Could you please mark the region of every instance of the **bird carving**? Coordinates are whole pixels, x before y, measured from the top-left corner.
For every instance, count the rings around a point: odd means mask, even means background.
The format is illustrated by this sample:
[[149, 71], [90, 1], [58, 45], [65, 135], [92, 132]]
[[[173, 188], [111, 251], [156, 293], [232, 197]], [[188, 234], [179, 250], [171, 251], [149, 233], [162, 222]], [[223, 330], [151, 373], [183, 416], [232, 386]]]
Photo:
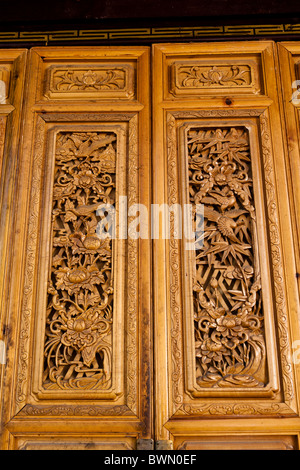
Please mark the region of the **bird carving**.
[[75, 208], [70, 207], [70, 208], [67, 209], [72, 212], [77, 216], [87, 216], [96, 211], [100, 204], [99, 202], [91, 205], [82, 205]]
[[222, 212], [234, 206], [236, 199], [233, 192], [229, 191], [226, 196], [221, 194], [216, 191], [211, 191], [209, 196], [204, 197], [201, 202], [205, 204], [215, 204], [220, 205], [220, 208]]
[[209, 208], [204, 208], [204, 215], [208, 220], [216, 222], [219, 232], [224, 236], [236, 243], [241, 243], [234, 233], [234, 230], [236, 227], [245, 222], [237, 222], [233, 219], [235, 219], [247, 211], [238, 209], [236, 210], [227, 211], [225, 215], [214, 210]]

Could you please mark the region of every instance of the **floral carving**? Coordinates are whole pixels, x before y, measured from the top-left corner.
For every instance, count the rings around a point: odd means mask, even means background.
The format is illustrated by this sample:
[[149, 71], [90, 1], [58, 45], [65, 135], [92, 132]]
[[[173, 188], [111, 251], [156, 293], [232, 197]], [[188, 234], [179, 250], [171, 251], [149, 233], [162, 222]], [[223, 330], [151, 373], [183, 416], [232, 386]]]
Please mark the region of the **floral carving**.
[[115, 168], [117, 135], [112, 132], [61, 132], [57, 135], [56, 146], [56, 160], [53, 193], [52, 228], [52, 265], [50, 270], [48, 287], [47, 323], [45, 339], [45, 354], [43, 384], [46, 389], [107, 389], [111, 383], [112, 326], [113, 318], [113, 289], [112, 248], [110, 239], [100, 239], [95, 232], [99, 217], [95, 212], [101, 203], [113, 204], [115, 195]]
[[189, 128], [187, 136], [189, 167], [189, 183], [190, 201], [195, 204], [204, 204], [204, 215], [205, 223], [203, 248], [195, 252], [195, 275], [193, 281], [197, 382], [200, 387], [263, 387], [266, 382], [265, 357], [266, 359], [260, 277], [256, 249], [256, 219], [253, 196], [251, 165], [248, 132], [244, 127], [222, 128]]
[[251, 68], [247, 65], [217, 65], [211, 66], [196, 64], [191, 65], [181, 64], [174, 64], [174, 68], [173, 73], [175, 77], [176, 86], [180, 88], [220, 87], [245, 86], [250, 86], [252, 82], [251, 73]]
[[57, 69], [53, 74], [53, 89], [57, 91], [63, 91], [67, 92], [72, 90], [85, 91], [113, 90], [124, 89], [126, 80], [126, 70], [123, 68], [117, 67], [115, 68], [101, 68], [85, 70], [87, 69], [63, 69], [61, 70]]

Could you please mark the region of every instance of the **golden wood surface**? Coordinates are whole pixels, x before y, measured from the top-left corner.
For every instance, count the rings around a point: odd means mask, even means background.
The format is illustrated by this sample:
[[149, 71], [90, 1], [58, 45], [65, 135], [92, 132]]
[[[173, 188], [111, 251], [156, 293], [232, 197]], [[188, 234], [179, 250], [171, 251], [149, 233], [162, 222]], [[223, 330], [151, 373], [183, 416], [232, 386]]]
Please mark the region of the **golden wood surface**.
[[78, 438], [67, 435], [70, 428], [91, 437], [91, 442], [110, 448], [134, 447], [135, 438], [149, 438], [152, 433], [151, 397], [150, 314], [149, 280], [150, 276], [150, 241], [129, 239], [99, 242], [96, 232], [95, 205], [115, 203], [117, 212], [119, 196], [127, 196], [130, 203], [149, 203], [149, 49], [139, 48], [92, 49], [88, 48], [31, 49], [27, 70], [21, 146], [17, 176], [14, 233], [10, 279], [11, 336], [15, 346], [7, 350], [8, 359], [13, 365], [6, 374], [4, 388], [13, 390], [12, 394], [3, 393], [2, 420], [8, 424], [4, 433], [3, 448], [38, 447], [34, 426], [38, 423], [43, 436], [41, 445], [51, 447], [54, 422], [57, 432], [67, 433], [65, 446], [77, 446]]
[[[5, 346], [5, 364], [1, 364], [1, 449], [136, 449], [137, 439], [173, 442], [173, 449], [298, 449], [300, 429], [299, 406], [299, 300], [296, 273], [299, 269], [299, 104], [291, 102], [292, 83], [300, 77], [298, 43], [254, 42], [159, 44], [149, 47], [51, 47], [0, 51], [0, 71], [1, 245], [1, 340]], [[176, 225], [175, 212], [170, 213], [170, 239], [149, 237], [99, 240], [95, 231], [100, 217], [94, 210], [101, 203], [114, 205], [120, 214], [119, 196], [127, 196], [128, 207], [140, 203], [146, 207], [150, 223], [151, 203], [176, 207], [204, 205], [204, 248], [188, 251], [184, 226]], [[136, 213], [130, 212], [126, 223], [134, 222]]]

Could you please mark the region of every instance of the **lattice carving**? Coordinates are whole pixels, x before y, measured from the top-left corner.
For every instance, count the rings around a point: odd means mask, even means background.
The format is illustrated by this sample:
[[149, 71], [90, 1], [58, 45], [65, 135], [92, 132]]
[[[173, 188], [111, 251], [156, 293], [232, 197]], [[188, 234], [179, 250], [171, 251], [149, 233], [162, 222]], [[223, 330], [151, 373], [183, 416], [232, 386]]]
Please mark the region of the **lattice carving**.
[[113, 204], [115, 200], [115, 172], [117, 135], [113, 132], [103, 132], [59, 132], [56, 141], [52, 220], [52, 255], [48, 286], [48, 299], [45, 341], [43, 385], [45, 389], [107, 389], [111, 384], [112, 331], [113, 313], [113, 283], [112, 242], [109, 238], [101, 239], [97, 236], [96, 229], [99, 218], [96, 214], [97, 207], [102, 203]]
[[248, 130], [242, 127], [202, 128], [190, 128], [187, 133], [190, 202], [194, 204], [204, 204], [204, 247], [195, 253], [193, 287], [196, 357], [196, 379], [199, 387], [227, 388], [234, 387], [264, 387], [267, 381], [265, 366], [266, 350], [265, 342], [259, 262], [257, 257], [256, 224]]

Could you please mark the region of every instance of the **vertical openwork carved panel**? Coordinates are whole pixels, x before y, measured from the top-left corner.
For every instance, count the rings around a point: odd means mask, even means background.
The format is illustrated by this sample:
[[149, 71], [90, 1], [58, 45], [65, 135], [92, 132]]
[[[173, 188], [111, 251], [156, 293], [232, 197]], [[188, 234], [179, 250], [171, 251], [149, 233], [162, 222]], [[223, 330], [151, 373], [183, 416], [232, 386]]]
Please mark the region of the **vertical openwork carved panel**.
[[116, 136], [113, 132], [59, 132], [56, 139], [52, 223], [52, 254], [48, 285], [47, 321], [45, 344], [45, 360], [43, 382], [46, 389], [60, 388], [67, 389], [107, 389], [111, 383], [111, 365], [112, 343], [111, 334], [113, 318], [113, 292], [112, 239], [99, 239], [96, 232], [98, 222], [96, 212], [99, 204], [115, 204], [115, 184]]
[[201, 387], [225, 388], [240, 387], [262, 387], [266, 384], [265, 361], [266, 353], [261, 292], [260, 271], [257, 257], [256, 234], [256, 218], [254, 204], [252, 177], [248, 131], [245, 127], [197, 128], [191, 127], [187, 135], [190, 203], [204, 205], [204, 241], [203, 248], [195, 253], [193, 287], [196, 357], [196, 382]]
[[[266, 115], [259, 110], [209, 110], [174, 112], [168, 114], [168, 203], [188, 203], [195, 210], [200, 203], [203, 209], [203, 246], [196, 245], [195, 249], [188, 248], [185, 241], [176, 240], [176, 232], [170, 242], [170, 260], [172, 315], [170, 319], [172, 330], [172, 355], [177, 372], [172, 375], [172, 391], [175, 405], [174, 414], [189, 416], [245, 414], [250, 415], [261, 414], [292, 413], [290, 406], [280, 402], [282, 390], [287, 401], [293, 399], [293, 386], [289, 372], [285, 366], [289, 353], [284, 340], [287, 334], [286, 316], [282, 315], [284, 307], [284, 295], [280, 286], [282, 275], [277, 274], [279, 263], [277, 244], [276, 207], [270, 153], [268, 122]], [[278, 378], [278, 365], [275, 351], [277, 334], [282, 348], [282, 383]], [[272, 297], [272, 278], [269, 270], [273, 268], [275, 278], [275, 298]], [[268, 250], [268, 230], [272, 241], [271, 251]], [[278, 328], [274, 323], [274, 317], [278, 313]], [[263, 141], [260, 149], [259, 135]], [[250, 396], [254, 401], [249, 405]]]

